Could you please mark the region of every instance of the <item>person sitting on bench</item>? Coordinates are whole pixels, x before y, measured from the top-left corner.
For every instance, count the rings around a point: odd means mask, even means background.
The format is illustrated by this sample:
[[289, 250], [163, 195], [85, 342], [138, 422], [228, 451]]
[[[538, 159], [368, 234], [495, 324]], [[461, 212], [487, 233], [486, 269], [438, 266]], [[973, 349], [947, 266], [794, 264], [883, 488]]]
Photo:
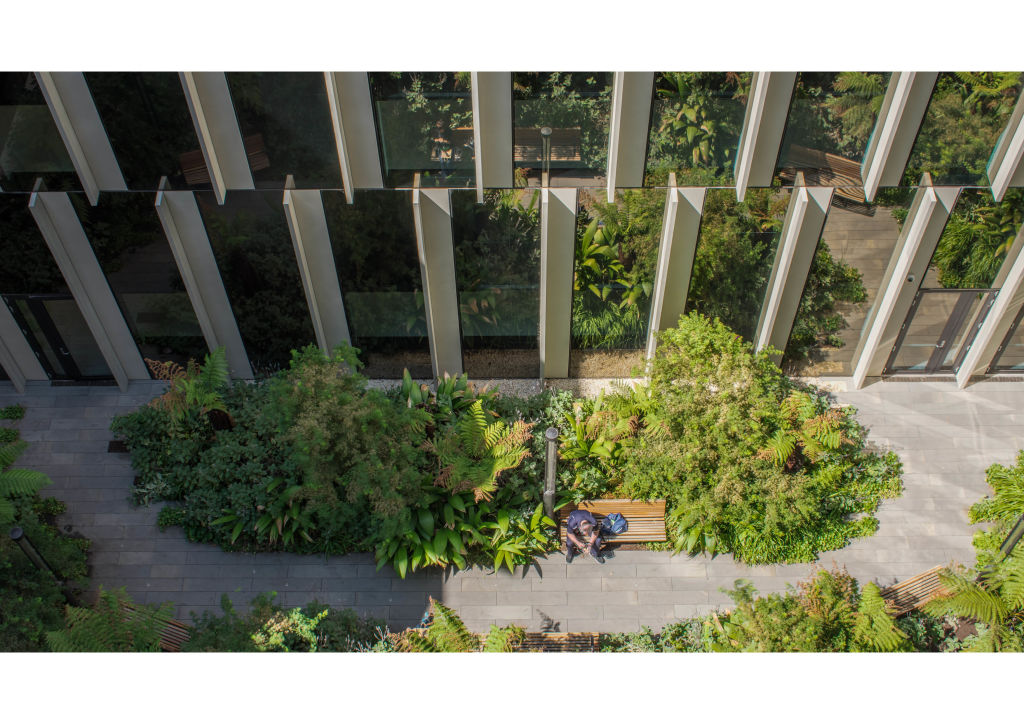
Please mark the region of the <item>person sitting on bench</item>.
[[570, 513], [566, 522], [566, 562], [571, 563], [576, 554], [586, 548], [595, 559], [602, 563], [604, 559], [600, 552], [602, 543], [596, 521], [591, 513], [585, 510], [575, 510]]

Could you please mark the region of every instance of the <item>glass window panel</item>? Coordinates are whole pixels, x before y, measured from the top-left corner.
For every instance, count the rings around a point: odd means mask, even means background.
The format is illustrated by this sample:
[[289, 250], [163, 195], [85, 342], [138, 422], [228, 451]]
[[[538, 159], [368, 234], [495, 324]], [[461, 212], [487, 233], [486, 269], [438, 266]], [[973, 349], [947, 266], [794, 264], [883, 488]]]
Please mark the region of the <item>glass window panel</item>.
[[706, 196], [690, 286], [686, 306], [686, 312], [696, 311], [710, 318], [717, 318], [748, 341], [753, 341], [762, 305], [764, 301], [790, 193], [784, 189], [749, 189], [743, 202], [737, 202], [735, 189], [709, 189]]
[[988, 190], [964, 189], [959, 196], [934, 253], [921, 288], [978, 289], [991, 287], [1024, 219], [1024, 189], [1010, 189], [1001, 203], [994, 202]]
[[170, 72], [133, 73], [129, 72], [91, 72], [84, 75], [129, 190], [156, 190], [161, 176], [167, 176], [171, 188], [180, 189], [210, 188], [210, 179], [178, 75]]
[[[892, 364], [892, 371], [917, 372], [951, 369], [966, 342], [971, 340], [985, 310], [986, 294], [948, 290], [930, 290], [923, 291]], [[932, 360], [937, 353], [941, 359]]]
[[808, 185], [843, 187], [845, 195], [853, 194], [856, 201], [864, 202], [860, 165], [885, 94], [890, 73], [844, 72], [799, 73], [796, 81], [777, 166], [778, 174], [785, 183], [793, 183], [797, 172], [802, 171]]
[[[514, 160], [518, 185], [539, 185], [546, 154], [550, 173], [550, 184], [554, 186], [574, 186], [582, 182], [592, 184], [606, 176], [611, 94], [613, 75], [609, 73], [520, 72], [513, 75]], [[549, 143], [545, 143], [542, 130], [550, 127]]]
[[9, 190], [32, 191], [37, 176], [43, 178], [47, 190], [80, 190], [81, 186], [71, 160], [33, 73], [8, 72], [0, 74], [0, 189]]
[[853, 374], [852, 362], [854, 353], [864, 332], [865, 321], [880, 292], [882, 281], [900, 234], [903, 220], [916, 189], [888, 189], [878, 194], [875, 204], [854, 203], [835, 193], [813, 263], [806, 282], [785, 354], [783, 368], [790, 374], [805, 376], [848, 376]]
[[360, 358], [366, 366], [361, 372], [371, 378], [399, 379], [406, 368], [414, 378], [428, 379], [433, 377], [427, 332], [420, 265], [418, 258], [410, 192], [382, 191], [357, 191], [350, 206], [341, 192], [323, 192], [322, 196], [331, 243], [353, 346], [360, 350]]
[[986, 168], [997, 141], [1006, 126], [1020, 92], [1022, 73], [961, 72], [963, 73], [940, 73], [906, 170], [905, 179], [908, 184], [918, 183], [923, 172], [929, 172], [937, 185], [985, 185], [989, 183]]
[[316, 342], [308, 307], [279, 191], [229, 191], [224, 206], [218, 206], [212, 192], [197, 193], [199, 206], [233, 313], [255, 374], [261, 377], [288, 367], [291, 351]]
[[752, 73], [664, 72], [656, 77], [646, 165], [647, 186], [667, 183], [669, 171], [676, 173], [678, 185], [724, 185], [733, 182], [735, 159], [744, 118], [746, 101]]
[[155, 209], [151, 193], [104, 193], [95, 208], [79, 197], [74, 200], [78, 216], [143, 358], [185, 364], [190, 358], [200, 360], [209, 351]]
[[994, 367], [998, 370], [1024, 370], [1024, 316], [1021, 316], [1018, 321], [1004, 346], [1002, 353], [996, 361]]
[[458, 293], [464, 369], [472, 378], [520, 377], [537, 378], [540, 372], [538, 337], [539, 323], [540, 239], [539, 215], [540, 209], [540, 190], [490, 190], [485, 192], [484, 204], [477, 204], [475, 191], [455, 191], [451, 193], [453, 234], [456, 282]]
[[386, 183], [390, 187], [411, 187], [415, 172], [422, 173], [421, 184], [435, 186], [472, 186], [475, 182], [475, 161], [470, 73], [368, 73]]
[[342, 182], [323, 73], [278, 72], [254, 73], [226, 73], [227, 81], [252, 172], [257, 188], [283, 188], [287, 174], [293, 174], [297, 188], [341, 188]]
[[0, 267], [0, 293], [21, 327], [27, 340], [50, 375], [59, 378], [97, 377], [109, 378], [111, 374], [87, 325], [70, 293], [65, 281], [28, 208], [28, 194], [0, 193], [0, 253], [6, 261]]
[[606, 203], [605, 190], [581, 189], [577, 220], [570, 358], [570, 377], [630, 377], [633, 369], [642, 366], [650, 320], [650, 304], [656, 270], [666, 194], [664, 189], [634, 189], [617, 191], [614, 204]]

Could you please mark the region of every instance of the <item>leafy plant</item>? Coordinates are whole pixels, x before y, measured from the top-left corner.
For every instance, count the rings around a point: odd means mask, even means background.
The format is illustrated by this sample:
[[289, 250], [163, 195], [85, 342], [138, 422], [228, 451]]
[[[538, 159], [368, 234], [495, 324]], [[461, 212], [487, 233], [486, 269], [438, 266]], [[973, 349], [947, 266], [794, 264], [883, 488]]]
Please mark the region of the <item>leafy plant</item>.
[[16, 511], [14, 498], [34, 495], [42, 488], [53, 483], [47, 476], [40, 472], [11, 467], [28, 445], [23, 442], [9, 442], [0, 446], [0, 506], [0, 525], [6, 525], [14, 520]]
[[986, 479], [994, 494], [983, 498], [972, 505], [968, 514], [968, 521], [972, 524], [983, 522], [994, 523], [986, 530], [975, 533], [973, 544], [977, 552], [979, 565], [987, 565], [999, 560], [999, 547], [1011, 528], [1024, 513], [1024, 450], [1020, 450], [1017, 455], [1015, 466], [991, 465], [986, 472]]
[[551, 549], [557, 542], [553, 540], [553, 534], [557, 528], [556, 522], [543, 513], [543, 504], [538, 504], [529, 517], [515, 513], [511, 514], [506, 510], [498, 510], [497, 521], [483, 524], [482, 528], [495, 531], [486, 548], [493, 558], [494, 568], [500, 568], [504, 563], [510, 572], [514, 571], [515, 565], [526, 565], [537, 556]]
[[836, 451], [853, 442], [845, 434], [843, 427], [843, 413], [837, 409], [821, 410], [822, 401], [804, 392], [794, 391], [781, 404], [783, 426], [776, 430], [767, 447], [759, 453], [760, 457], [773, 460], [777, 464], [793, 471], [805, 458], [811, 462], [819, 462], [827, 451]]
[[315, 630], [320, 623], [330, 612], [326, 608], [313, 616], [308, 616], [299, 607], [286, 612], [277, 612], [264, 622], [260, 630], [251, 635], [257, 651], [308, 651], [313, 652], [317, 651], [317, 637]]
[[482, 644], [479, 637], [468, 630], [455, 612], [434, 599], [430, 598], [429, 610], [432, 618], [425, 633], [409, 629], [395, 637], [394, 650], [400, 652], [437, 652], [462, 653], [482, 651], [489, 652], [513, 652], [524, 640], [524, 629], [513, 625], [500, 628], [493, 626]]
[[174, 362], [145, 359], [156, 380], [170, 381], [169, 389], [161, 396], [153, 400], [150, 404], [167, 410], [175, 421], [181, 421], [191, 410], [205, 416], [214, 411], [227, 413], [222, 393], [228, 382], [228, 372], [225, 347], [219, 347], [205, 357], [201, 367], [191, 359], [186, 369]]
[[25, 407], [19, 404], [14, 404], [0, 408], [0, 419], [14, 420], [18, 420], [23, 418], [25, 414]]
[[172, 615], [172, 604], [166, 602], [159, 607], [134, 604], [123, 588], [112, 591], [105, 590], [101, 585], [95, 605], [91, 608], [66, 607], [66, 630], [47, 632], [47, 640], [51, 650], [58, 652], [94, 652], [159, 651], [161, 632]]

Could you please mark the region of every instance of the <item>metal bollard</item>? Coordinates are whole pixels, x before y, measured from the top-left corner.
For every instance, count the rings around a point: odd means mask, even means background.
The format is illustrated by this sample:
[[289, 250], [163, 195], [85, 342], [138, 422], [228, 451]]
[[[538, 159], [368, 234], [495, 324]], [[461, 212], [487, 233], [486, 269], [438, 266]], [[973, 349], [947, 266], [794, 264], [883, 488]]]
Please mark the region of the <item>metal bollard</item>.
[[10, 532], [10, 538], [15, 541], [37, 569], [47, 571], [53, 575], [56, 575], [53, 570], [37, 550], [20, 527], [13, 527]]
[[556, 478], [558, 455], [558, 428], [550, 427], [545, 431], [546, 447], [545, 486], [543, 494], [543, 501], [545, 513], [548, 517], [554, 519], [555, 484]]

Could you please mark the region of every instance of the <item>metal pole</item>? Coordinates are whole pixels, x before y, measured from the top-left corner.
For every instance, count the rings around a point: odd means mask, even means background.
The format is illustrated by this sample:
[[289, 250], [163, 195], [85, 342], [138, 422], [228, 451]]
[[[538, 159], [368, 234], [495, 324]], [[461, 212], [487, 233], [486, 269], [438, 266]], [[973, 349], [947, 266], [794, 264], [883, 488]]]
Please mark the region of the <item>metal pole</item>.
[[551, 137], [553, 130], [551, 127], [545, 126], [540, 129], [542, 140], [542, 187], [549, 187], [549, 182], [551, 147]]
[[1022, 537], [1024, 537], [1024, 514], [1018, 520], [1000, 547], [1000, 551], [1004, 557], [1009, 556]]
[[558, 452], [557, 448], [559, 431], [556, 427], [550, 427], [545, 430], [546, 448], [545, 485], [543, 496], [544, 509], [547, 516], [554, 519], [555, 486], [558, 457]]
[[30, 560], [39, 570], [47, 571], [56, 577], [56, 575], [53, 570], [37, 550], [20, 527], [13, 527], [10, 532], [10, 538], [15, 541]]

